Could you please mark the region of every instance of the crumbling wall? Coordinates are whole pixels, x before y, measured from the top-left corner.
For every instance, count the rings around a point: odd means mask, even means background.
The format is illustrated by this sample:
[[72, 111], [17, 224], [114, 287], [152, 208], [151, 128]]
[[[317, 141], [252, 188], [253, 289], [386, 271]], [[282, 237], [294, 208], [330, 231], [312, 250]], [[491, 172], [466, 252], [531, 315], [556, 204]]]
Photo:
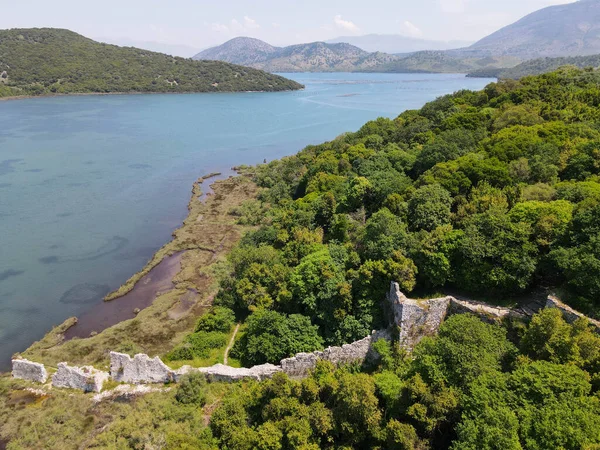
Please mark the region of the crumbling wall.
[[567, 322], [572, 323], [581, 318], [586, 320], [595, 328], [596, 332], [600, 332], [600, 321], [589, 318], [583, 314], [575, 310], [562, 302], [554, 296], [548, 296], [546, 303], [546, 308], [555, 308], [559, 309], [562, 313], [564, 318]]
[[14, 378], [26, 380], [41, 383], [46, 383], [48, 375], [44, 365], [24, 359], [12, 359], [12, 375]]
[[425, 300], [413, 300], [408, 298], [400, 291], [398, 283], [392, 282], [388, 296], [394, 315], [395, 325], [399, 327], [399, 344], [404, 348], [410, 351], [423, 337], [433, 335], [437, 333], [449, 310], [450, 303], [454, 298], [448, 297]]
[[114, 352], [110, 352], [110, 375], [116, 381], [136, 384], [141, 383], [164, 383], [176, 380], [175, 379], [174, 371], [164, 364], [158, 356], [151, 358], [145, 354], [137, 354], [132, 358], [126, 354]]
[[309, 371], [315, 368], [317, 361], [322, 360], [329, 361], [336, 365], [368, 361], [379, 357], [372, 348], [372, 344], [381, 339], [391, 340], [388, 330], [374, 332], [371, 336], [350, 344], [346, 344], [340, 347], [330, 347], [322, 351], [317, 351], [310, 353], [301, 353], [297, 354], [293, 357], [282, 360], [281, 365], [282, 371], [292, 378], [300, 378], [308, 375]]
[[480, 302], [467, 301], [459, 300], [453, 297], [450, 297], [450, 308], [447, 315], [454, 314], [469, 313], [477, 315], [484, 320], [491, 322], [497, 322], [507, 317], [513, 316], [514, 317], [523, 317], [522, 314], [509, 308], [491, 306]]
[[56, 387], [78, 389], [87, 392], [101, 392], [103, 384], [110, 376], [107, 372], [100, 371], [90, 366], [78, 367], [68, 366], [66, 362], [62, 362], [58, 364], [58, 370], [52, 377], [52, 385]]

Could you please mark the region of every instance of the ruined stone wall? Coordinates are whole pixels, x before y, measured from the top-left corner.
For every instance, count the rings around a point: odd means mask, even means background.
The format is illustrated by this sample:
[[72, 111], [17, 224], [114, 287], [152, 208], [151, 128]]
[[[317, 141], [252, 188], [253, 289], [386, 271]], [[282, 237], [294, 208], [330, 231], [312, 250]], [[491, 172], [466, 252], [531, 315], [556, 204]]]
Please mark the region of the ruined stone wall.
[[581, 318], [586, 320], [594, 327], [596, 332], [600, 333], [600, 321], [588, 318], [588, 317], [565, 304], [555, 297], [553, 296], [549, 296], [546, 303], [546, 308], [555, 308], [559, 309], [562, 313], [564, 318], [567, 322], [572, 323]]
[[32, 362], [25, 359], [14, 359], [12, 362], [12, 375], [14, 378], [41, 383], [45, 383], [47, 379], [48, 375], [44, 365], [39, 363]]
[[[170, 368], [158, 357], [151, 358], [145, 354], [130, 355], [114, 352], [110, 352], [110, 377], [117, 381], [135, 384], [178, 382], [184, 375], [196, 372], [205, 374], [210, 381], [232, 382], [247, 379], [262, 380], [272, 377], [275, 373], [282, 372], [293, 378], [304, 378], [316, 365], [319, 360], [329, 361], [337, 365], [375, 360], [378, 356], [372, 345], [380, 339], [391, 340], [391, 331], [385, 330], [376, 332], [356, 342], [309, 353], [301, 353], [281, 361], [280, 365], [265, 364], [248, 368], [234, 368], [220, 364], [203, 368], [194, 368], [187, 366], [174, 370]], [[453, 297], [423, 300], [409, 299], [401, 292], [397, 283], [392, 283], [388, 296], [393, 315], [393, 324], [399, 328], [399, 344], [409, 351], [425, 336], [436, 334], [445, 318], [449, 315], [459, 313], [471, 313], [493, 323], [511, 315], [523, 317], [522, 313], [510, 309], [491, 306], [483, 303], [458, 300]], [[109, 378], [109, 373], [99, 371], [90, 366], [79, 368], [60, 363], [57, 371], [52, 378], [53, 386], [79, 389], [85, 391], [101, 391], [103, 382]], [[45, 383], [48, 376], [44, 365], [23, 359], [13, 359], [13, 377], [36, 382]], [[568, 322], [572, 322], [579, 318], [586, 318], [600, 333], [600, 322], [588, 318], [564, 304], [554, 297], [549, 297], [546, 306], [560, 309]]]
[[65, 362], [58, 363], [58, 370], [52, 377], [52, 385], [56, 387], [77, 389], [86, 392], [101, 392], [104, 383], [109, 377], [109, 373], [97, 370], [91, 366], [77, 367], [68, 366]]
[[299, 378], [307, 376], [309, 371], [315, 368], [317, 361], [322, 360], [329, 361], [336, 365], [368, 361], [379, 357], [372, 348], [372, 344], [381, 339], [391, 340], [390, 333], [386, 330], [374, 332], [371, 336], [350, 344], [346, 344], [340, 347], [330, 347], [322, 351], [317, 351], [310, 353], [301, 353], [297, 354], [293, 357], [282, 360], [281, 365], [282, 371], [292, 378]]
[[453, 314], [468, 313], [474, 314], [489, 322], [497, 322], [509, 316], [524, 317], [521, 313], [507, 308], [497, 307], [478, 302], [459, 300], [450, 296], [435, 299], [419, 300], [410, 299], [400, 291], [398, 283], [392, 282], [388, 296], [394, 318], [394, 325], [399, 328], [399, 344], [410, 352], [423, 337], [437, 334], [440, 327], [446, 317]]

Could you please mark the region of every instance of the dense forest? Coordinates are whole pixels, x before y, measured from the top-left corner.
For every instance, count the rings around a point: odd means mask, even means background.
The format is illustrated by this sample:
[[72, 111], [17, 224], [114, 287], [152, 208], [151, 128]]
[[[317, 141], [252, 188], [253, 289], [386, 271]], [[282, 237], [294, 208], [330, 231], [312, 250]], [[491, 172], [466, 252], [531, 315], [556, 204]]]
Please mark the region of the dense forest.
[[[235, 321], [245, 322], [232, 354], [245, 365], [274, 362], [295, 353], [353, 341], [388, 325], [384, 298], [391, 280], [398, 281], [403, 291], [419, 298], [449, 291], [507, 305], [528, 297], [554, 291], [565, 301], [592, 316], [600, 316], [600, 72], [565, 67], [554, 73], [495, 83], [478, 92], [459, 91], [392, 119], [381, 118], [325, 144], [310, 146], [294, 156], [248, 169], [261, 189], [258, 198], [232, 210], [238, 221], [254, 227], [232, 252], [222, 269], [220, 291], [210, 312], [200, 318], [194, 331], [165, 358], [178, 363], [205, 356], [208, 348], [222, 346]], [[445, 321], [436, 337], [425, 337], [409, 356], [396, 344], [380, 340], [374, 345], [381, 358], [375, 365], [336, 368], [322, 361], [307, 379], [294, 381], [279, 373], [269, 381], [232, 384], [208, 383], [201, 374], [191, 375], [175, 388], [128, 401], [86, 406], [71, 395], [58, 392], [34, 409], [15, 408], [8, 396], [0, 395], [1, 435], [17, 436], [8, 443], [8, 449], [40, 447], [39, 442], [63, 442], [68, 438], [87, 448], [322, 449], [515, 449], [600, 449], [600, 338], [583, 319], [569, 325], [558, 310], [545, 309], [526, 322], [514, 319], [491, 325], [472, 315], [454, 315]], [[9, 391], [11, 382], [0, 379], [0, 393]]]
[[[257, 225], [229, 256], [230, 272], [225, 276], [209, 322], [232, 327], [234, 313], [246, 321], [244, 333], [233, 352], [246, 365], [274, 362], [293, 354], [357, 340], [387, 325], [384, 300], [390, 280], [397, 280], [404, 291], [423, 296], [448, 290], [507, 305], [519, 298], [555, 290], [566, 301], [596, 318], [600, 311], [600, 72], [565, 68], [555, 73], [492, 84], [480, 92], [462, 91], [438, 99], [417, 111], [408, 111], [393, 120], [381, 118], [325, 144], [308, 147], [297, 155], [257, 167], [255, 181], [264, 188], [258, 199], [235, 211], [240, 221]], [[420, 342], [411, 358], [381, 340], [376, 346], [383, 358], [379, 367], [338, 369], [323, 363], [306, 381], [294, 382], [283, 376], [229, 393], [211, 418], [211, 430], [220, 448], [241, 449], [259, 448], [516, 449], [593, 449], [600, 445], [600, 338], [582, 321], [568, 326], [558, 311], [544, 310], [527, 325], [516, 321], [494, 326], [466, 314], [449, 318], [437, 337]], [[219, 326], [208, 329], [204, 318], [185, 343], [168, 355], [171, 360], [191, 359]]]
[[[248, 318], [250, 325], [269, 313], [269, 324], [282, 323], [272, 333], [262, 326], [252, 327], [259, 335], [246, 333], [245, 340], [259, 339], [261, 352], [241, 341], [235, 350], [246, 364], [277, 361], [286, 353], [304, 350], [307, 342], [337, 345], [359, 339], [387, 324], [382, 306], [390, 281], [398, 281], [404, 292], [428, 295], [447, 290], [506, 304], [522, 296], [553, 290], [573, 306], [596, 318], [600, 312], [600, 207], [600, 72], [567, 69], [546, 75], [496, 83], [479, 92], [463, 91], [437, 99], [418, 111], [408, 111], [393, 120], [381, 118], [325, 144], [307, 147], [300, 154], [257, 167], [255, 179], [264, 188], [259, 199], [239, 209], [240, 220], [257, 226], [230, 255], [231, 272], [224, 279], [216, 303]], [[275, 332], [285, 325], [291, 328], [280, 336]], [[306, 326], [301, 316], [305, 316], [314, 327]], [[290, 339], [289, 347], [280, 345]]]
[[43, 28], [39, 29], [22, 29], [0, 30], [0, 97], [28, 95], [85, 93], [150, 92], [167, 92], [171, 93], [192, 92], [269, 91], [293, 90], [303, 88], [300, 84], [282, 77], [257, 70], [215, 61], [194, 61], [130, 47], [121, 47], [96, 42], [68, 30]]

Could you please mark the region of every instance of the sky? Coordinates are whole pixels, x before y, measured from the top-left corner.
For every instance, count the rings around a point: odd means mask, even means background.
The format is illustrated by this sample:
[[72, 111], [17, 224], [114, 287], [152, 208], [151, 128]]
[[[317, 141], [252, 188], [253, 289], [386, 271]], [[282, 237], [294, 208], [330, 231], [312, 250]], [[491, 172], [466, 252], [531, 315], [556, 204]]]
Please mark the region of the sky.
[[159, 52], [161, 46], [183, 56], [190, 56], [197, 50], [220, 44], [236, 36], [252, 36], [278, 46], [331, 39], [339, 36], [372, 34], [400, 34], [423, 39], [447, 41], [455, 40], [475, 41], [520, 18], [529, 13], [547, 6], [573, 2], [573, 0], [319, 0], [105, 0], [101, 2], [87, 0], [0, 0], [0, 28], [56, 27], [70, 29], [91, 38], [124, 45], [153, 44]]

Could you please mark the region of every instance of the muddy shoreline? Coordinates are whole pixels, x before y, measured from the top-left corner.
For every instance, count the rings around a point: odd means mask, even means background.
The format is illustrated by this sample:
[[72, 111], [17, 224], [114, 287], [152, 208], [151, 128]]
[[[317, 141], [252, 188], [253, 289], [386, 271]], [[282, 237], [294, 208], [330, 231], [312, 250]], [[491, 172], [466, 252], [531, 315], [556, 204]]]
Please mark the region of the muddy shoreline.
[[97, 303], [84, 313], [79, 316], [76, 324], [67, 330], [64, 334], [65, 341], [75, 338], [83, 338], [88, 337], [93, 333], [98, 333], [125, 320], [132, 319], [142, 310], [151, 305], [155, 298], [162, 293], [171, 290], [174, 286], [173, 279], [181, 268], [181, 260], [185, 251], [181, 251], [165, 258], [147, 274], [142, 277], [135, 285], [132, 290], [115, 301]]

